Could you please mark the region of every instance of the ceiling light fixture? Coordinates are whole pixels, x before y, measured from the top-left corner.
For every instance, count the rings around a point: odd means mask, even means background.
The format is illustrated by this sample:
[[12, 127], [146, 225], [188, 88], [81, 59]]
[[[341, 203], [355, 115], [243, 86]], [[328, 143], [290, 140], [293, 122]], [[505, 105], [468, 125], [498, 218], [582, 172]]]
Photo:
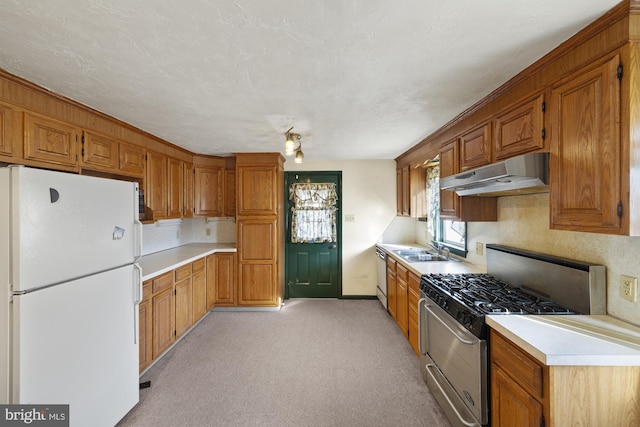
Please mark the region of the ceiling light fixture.
[[302, 163], [303, 157], [304, 159], [304, 154], [302, 151], [301, 145], [301, 141], [300, 140], [298, 148], [295, 151], [295, 157], [294, 162], [299, 164]]
[[294, 128], [292, 127], [286, 131], [285, 135], [286, 139], [285, 144], [285, 155], [290, 156], [290, 155], [294, 155], [295, 151], [295, 142], [296, 140], [300, 140], [300, 135], [295, 133], [293, 133], [289, 132]]

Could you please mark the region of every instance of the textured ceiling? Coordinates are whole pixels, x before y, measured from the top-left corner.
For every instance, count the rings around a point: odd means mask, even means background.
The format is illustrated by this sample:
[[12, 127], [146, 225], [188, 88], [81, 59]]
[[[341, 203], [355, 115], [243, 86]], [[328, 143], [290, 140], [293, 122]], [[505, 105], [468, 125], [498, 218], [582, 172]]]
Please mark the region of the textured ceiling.
[[103, 112], [196, 153], [223, 155], [234, 152], [283, 151], [285, 131], [291, 126], [301, 135], [306, 160], [395, 158], [615, 5], [618, 0], [331, 0], [321, 1], [291, 0], [47, 0], [0, 0], [0, 68]]

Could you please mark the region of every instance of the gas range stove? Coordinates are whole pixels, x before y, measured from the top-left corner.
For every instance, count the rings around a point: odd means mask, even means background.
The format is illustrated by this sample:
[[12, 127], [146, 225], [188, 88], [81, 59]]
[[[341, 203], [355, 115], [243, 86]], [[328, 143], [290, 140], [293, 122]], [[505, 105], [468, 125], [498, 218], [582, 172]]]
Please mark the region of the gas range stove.
[[488, 274], [428, 274], [422, 276], [420, 286], [423, 293], [477, 337], [483, 340], [486, 336], [486, 329], [484, 316], [488, 314], [501, 314], [505, 315], [514, 314], [577, 314], [575, 311], [549, 300], [545, 299], [512, 286]]

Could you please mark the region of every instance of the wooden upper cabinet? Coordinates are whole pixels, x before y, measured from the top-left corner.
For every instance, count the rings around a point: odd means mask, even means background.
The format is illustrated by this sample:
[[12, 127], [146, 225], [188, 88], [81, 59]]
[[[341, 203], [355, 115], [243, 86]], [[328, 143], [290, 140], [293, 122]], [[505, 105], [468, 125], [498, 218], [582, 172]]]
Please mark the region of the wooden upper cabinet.
[[11, 107], [0, 104], [0, 161], [13, 162], [17, 162], [21, 159], [20, 143], [22, 136], [22, 112], [11, 108]]
[[78, 159], [78, 141], [79, 129], [73, 125], [30, 113], [24, 113], [24, 159], [32, 161], [33, 164], [47, 166], [55, 165], [57, 168], [66, 170], [77, 171]]
[[[440, 190], [440, 219], [460, 221], [497, 221], [497, 197], [492, 197], [458, 196], [454, 191], [444, 190]], [[440, 178], [452, 175], [459, 172], [459, 164], [458, 139], [455, 139], [443, 145], [440, 151]]]
[[[458, 140], [455, 139], [445, 144], [440, 150], [439, 156], [440, 162], [440, 178], [446, 177], [456, 174], [458, 171], [459, 160], [458, 145]], [[451, 191], [440, 190], [440, 214], [441, 218], [456, 218], [459, 216], [458, 207], [459, 198], [455, 192]]]
[[194, 206], [194, 197], [195, 191], [194, 187], [195, 183], [195, 168], [193, 164], [184, 162], [183, 167], [184, 182], [183, 189], [183, 218], [190, 218], [194, 216], [195, 207]]
[[134, 145], [122, 142], [119, 142], [119, 170], [125, 174], [131, 176], [144, 176], [145, 170], [145, 160], [146, 152], [144, 148]]
[[88, 168], [100, 170], [113, 171], [117, 170], [119, 165], [119, 144], [117, 140], [92, 132], [84, 131], [82, 139], [81, 160], [81, 166]]
[[606, 62], [585, 72], [578, 72], [561, 81], [552, 88], [550, 103], [551, 128], [550, 155], [550, 188], [551, 228], [558, 229], [619, 234], [626, 234], [622, 215], [629, 215], [629, 208], [621, 186], [623, 167], [628, 168], [628, 160], [624, 158], [620, 140], [620, 83], [617, 73], [621, 58], [617, 55]]
[[410, 182], [409, 186], [411, 198], [410, 201], [410, 213], [413, 218], [427, 218], [426, 195], [426, 169], [421, 167], [411, 168], [409, 173]]
[[545, 106], [543, 94], [538, 94], [532, 98], [528, 97], [525, 101], [517, 103], [507, 108], [497, 116], [494, 122], [494, 154], [495, 160], [502, 160], [517, 155], [546, 148], [543, 132], [546, 133], [544, 127], [544, 114]]
[[195, 167], [195, 215], [203, 216], [218, 217], [223, 216], [223, 199], [224, 167]]
[[173, 158], [168, 158], [167, 161], [168, 185], [168, 218], [178, 218], [182, 217], [183, 211], [184, 182], [183, 161]]
[[224, 173], [224, 216], [236, 216], [236, 174], [235, 169], [231, 170], [225, 168]]
[[491, 151], [491, 122], [487, 122], [464, 133], [459, 137], [460, 159], [460, 167], [459, 171], [463, 171], [485, 165], [491, 163], [492, 158]]
[[411, 212], [411, 194], [410, 165], [406, 165], [400, 168], [397, 168], [396, 174], [397, 182], [397, 215], [402, 216], [410, 216]]
[[167, 161], [166, 156], [155, 152], [149, 151], [147, 154], [147, 166], [145, 200], [146, 204], [152, 211], [154, 220], [167, 218], [168, 212], [168, 184]]
[[237, 184], [238, 188], [237, 203], [237, 215], [253, 216], [254, 215], [277, 215], [278, 203], [278, 180], [277, 167], [269, 165], [240, 165], [237, 169]]

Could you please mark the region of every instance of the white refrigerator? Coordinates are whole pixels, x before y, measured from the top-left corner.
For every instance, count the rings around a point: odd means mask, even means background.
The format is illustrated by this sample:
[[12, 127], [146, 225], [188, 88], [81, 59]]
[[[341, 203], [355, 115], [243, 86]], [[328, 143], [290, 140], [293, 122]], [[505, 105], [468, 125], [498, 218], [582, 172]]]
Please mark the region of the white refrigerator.
[[139, 400], [138, 352], [138, 306], [141, 296], [141, 272], [135, 261], [141, 255], [142, 226], [138, 219], [138, 187], [135, 183], [35, 169], [21, 166], [0, 167], [0, 403], [39, 405], [44, 404], [69, 404], [70, 426], [114, 426]]

